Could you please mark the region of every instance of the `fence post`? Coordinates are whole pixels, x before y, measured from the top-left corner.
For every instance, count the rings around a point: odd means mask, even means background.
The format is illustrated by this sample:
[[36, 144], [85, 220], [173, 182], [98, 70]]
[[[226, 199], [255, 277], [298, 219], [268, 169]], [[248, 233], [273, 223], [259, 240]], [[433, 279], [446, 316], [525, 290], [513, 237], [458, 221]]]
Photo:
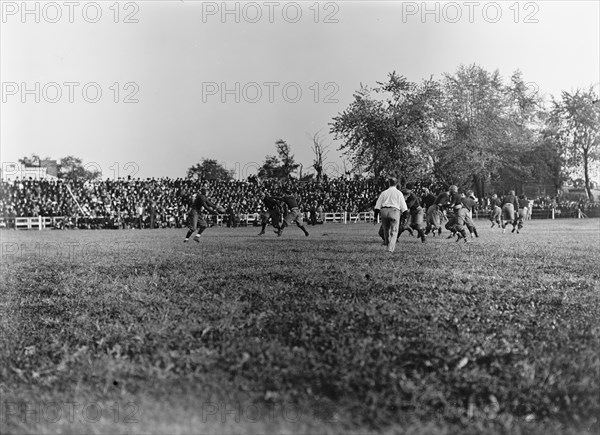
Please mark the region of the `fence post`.
[[552, 209], [552, 220], [556, 219], [555, 218], [555, 211], [553, 207]]

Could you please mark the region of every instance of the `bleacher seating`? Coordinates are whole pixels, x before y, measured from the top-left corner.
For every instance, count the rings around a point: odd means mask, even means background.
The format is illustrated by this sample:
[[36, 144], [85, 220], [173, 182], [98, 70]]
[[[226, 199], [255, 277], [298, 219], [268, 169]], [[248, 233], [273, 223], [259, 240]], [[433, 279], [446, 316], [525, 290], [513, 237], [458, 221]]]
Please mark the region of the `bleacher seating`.
[[[385, 187], [371, 179], [348, 180], [344, 178], [309, 182], [266, 180], [259, 183], [251, 181], [228, 181], [160, 178], [156, 179], [124, 179], [87, 182], [68, 182], [30, 179], [0, 182], [0, 228], [37, 229], [42, 228], [86, 228], [90, 229], [111, 228], [185, 228], [192, 196], [203, 187], [208, 187], [210, 200], [233, 211], [235, 223], [242, 226], [257, 225], [260, 219], [257, 214], [262, 208], [258, 192], [265, 192], [271, 195], [279, 194], [283, 185], [291, 189], [292, 193], [298, 200], [306, 221], [314, 223], [352, 223], [373, 221], [372, 212], [365, 212], [365, 204], [369, 204]], [[592, 203], [562, 201], [558, 202], [553, 198], [539, 198], [533, 201], [532, 219], [593, 217], [600, 215], [600, 205]], [[473, 213], [475, 219], [489, 219], [489, 210], [486, 206], [486, 200]], [[232, 220], [230, 214], [214, 216], [213, 223], [217, 225], [227, 224]]]

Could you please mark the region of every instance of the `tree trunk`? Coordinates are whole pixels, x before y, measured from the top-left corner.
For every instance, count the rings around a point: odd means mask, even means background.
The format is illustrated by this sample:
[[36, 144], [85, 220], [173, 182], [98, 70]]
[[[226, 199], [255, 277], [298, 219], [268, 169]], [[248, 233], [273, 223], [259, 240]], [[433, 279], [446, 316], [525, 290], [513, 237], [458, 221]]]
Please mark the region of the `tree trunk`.
[[486, 194], [486, 188], [485, 190], [486, 184], [487, 176], [483, 176], [481, 180], [481, 189], [480, 196], [476, 197], [478, 198], [481, 200], [483, 200], [485, 198]]
[[373, 170], [374, 170], [374, 176], [376, 180], [379, 180], [381, 173], [381, 167], [379, 166], [375, 166]]
[[482, 198], [483, 196], [483, 180], [480, 174], [473, 174], [473, 184], [475, 192], [475, 196], [478, 198]]
[[590, 186], [589, 173], [589, 154], [587, 149], [584, 149], [583, 155], [584, 171], [585, 188], [588, 200], [592, 201], [592, 194]]

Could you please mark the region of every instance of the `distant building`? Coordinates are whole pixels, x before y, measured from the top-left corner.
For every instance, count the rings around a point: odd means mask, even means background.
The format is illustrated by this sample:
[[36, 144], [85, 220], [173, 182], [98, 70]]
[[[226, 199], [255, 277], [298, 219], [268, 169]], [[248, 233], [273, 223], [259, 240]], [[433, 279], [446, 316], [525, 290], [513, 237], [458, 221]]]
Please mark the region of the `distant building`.
[[40, 161], [40, 167], [42, 168], [46, 168], [46, 172], [47, 176], [58, 177], [58, 165], [57, 160], [56, 160], [45, 159]]
[[48, 160], [40, 162], [41, 167], [32, 167], [23, 165], [19, 163], [2, 163], [0, 170], [0, 178], [5, 182], [10, 181], [26, 179], [43, 180], [58, 180], [57, 173], [58, 175], [56, 160]]

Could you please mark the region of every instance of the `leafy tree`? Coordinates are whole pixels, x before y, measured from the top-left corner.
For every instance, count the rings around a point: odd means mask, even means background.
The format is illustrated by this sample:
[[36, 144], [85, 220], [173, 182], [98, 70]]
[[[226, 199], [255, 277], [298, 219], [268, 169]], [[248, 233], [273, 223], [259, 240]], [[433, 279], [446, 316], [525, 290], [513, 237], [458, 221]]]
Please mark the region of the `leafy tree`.
[[[432, 170], [435, 152], [439, 144], [442, 113], [440, 106], [442, 96], [440, 83], [432, 79], [424, 81], [420, 84], [409, 83], [403, 78], [391, 73], [388, 83], [378, 83], [380, 87], [377, 92], [389, 94], [386, 104], [392, 115], [392, 121], [393, 135], [391, 143], [393, 152], [391, 156], [395, 167], [402, 178], [416, 180], [426, 177]], [[392, 167], [389, 172], [394, 172]]]
[[73, 181], [82, 180], [86, 181], [96, 179], [102, 174], [95, 169], [91, 170], [86, 169], [81, 158], [79, 158], [72, 156], [67, 156], [60, 159], [57, 168], [59, 178]]
[[275, 143], [277, 156], [267, 155], [263, 164], [258, 173], [258, 178], [267, 178], [286, 179], [291, 177], [291, 175], [300, 165], [296, 163], [290, 147], [284, 140], [280, 139]]
[[58, 178], [69, 180], [92, 180], [98, 178], [101, 174], [101, 172], [95, 169], [88, 170], [84, 164], [82, 159], [74, 156], [68, 156], [64, 157], [57, 162], [50, 157], [47, 157], [43, 159], [37, 154], [32, 154], [29, 157], [25, 156], [17, 161], [27, 167], [44, 167], [48, 168], [48, 173], [52, 174], [55, 170]]
[[[503, 102], [502, 82], [498, 70], [491, 74], [476, 65], [468, 67], [461, 66], [454, 75], [446, 74], [443, 81], [444, 91], [444, 105], [446, 114], [443, 127], [443, 143], [436, 168], [436, 176], [448, 184], [455, 184], [462, 188], [475, 184], [476, 195], [481, 197], [485, 195], [481, 180], [489, 177], [490, 173], [498, 170], [498, 158], [497, 147], [504, 143], [497, 134], [504, 130], [501, 113]], [[510, 152], [506, 152], [505, 156], [510, 156]]]
[[281, 165], [278, 157], [270, 155], [266, 155], [265, 161], [261, 167], [258, 172], [258, 177], [262, 179], [267, 178], [282, 178]]
[[355, 171], [365, 170], [372, 173], [377, 178], [384, 173], [400, 175], [412, 178], [418, 178], [430, 170], [433, 163], [432, 154], [436, 142], [438, 125], [440, 92], [439, 83], [432, 80], [425, 81], [420, 85], [410, 82], [405, 78], [392, 72], [385, 83], [378, 82], [377, 87], [372, 90], [363, 86], [354, 95], [354, 100], [346, 110], [334, 117], [329, 131], [344, 143], [339, 148], [349, 157]]
[[361, 89], [354, 93], [354, 100], [346, 110], [333, 118], [330, 131], [336, 138], [345, 141], [338, 150], [343, 150], [349, 157], [354, 168], [363, 168], [368, 172], [372, 172], [376, 178], [380, 176], [386, 165], [385, 158], [385, 141], [389, 133], [385, 128], [386, 118], [385, 108], [382, 102], [372, 98], [370, 89], [361, 85]]
[[541, 134], [540, 140], [532, 150], [523, 154], [523, 163], [531, 168], [531, 177], [530, 182], [540, 185], [552, 184], [554, 188], [553, 196], [557, 195], [567, 178], [563, 170], [564, 162], [560, 152], [560, 145], [557, 132], [551, 129], [545, 129]]
[[560, 100], [553, 100], [553, 108], [548, 122], [557, 132], [557, 139], [560, 145], [562, 155], [565, 161], [567, 171], [578, 172], [583, 175], [584, 184], [588, 199], [592, 199], [590, 176], [590, 166], [600, 159], [600, 98], [591, 86], [588, 90], [577, 90], [571, 93], [563, 91]]
[[473, 186], [477, 196], [482, 197], [486, 194], [486, 185], [493, 185], [497, 187], [510, 186], [516, 188], [515, 183], [520, 182], [530, 170], [522, 164], [522, 154], [532, 148], [537, 141], [540, 109], [540, 99], [538, 95], [529, 93], [519, 71], [515, 72], [506, 86], [497, 70], [491, 73], [476, 65], [460, 66], [454, 75], [446, 74], [443, 81], [444, 99], [444, 118], [442, 126], [443, 135], [442, 144], [437, 153], [434, 172], [437, 179], [465, 188]]
[[190, 178], [195, 176], [203, 180], [223, 180], [228, 181], [233, 179], [235, 171], [234, 169], [227, 169], [214, 159], [210, 159], [202, 158], [201, 162], [194, 165], [187, 170], [187, 177]]
[[22, 157], [24, 158], [18, 159], [19, 163], [27, 167], [39, 167], [41, 163], [41, 159], [39, 155], [35, 154], [32, 153], [29, 157], [27, 156]]
[[295, 162], [294, 156], [291, 152], [291, 148], [283, 139], [279, 139], [275, 144], [278, 156], [281, 162], [281, 173], [285, 178], [289, 178], [291, 175], [300, 165]]

